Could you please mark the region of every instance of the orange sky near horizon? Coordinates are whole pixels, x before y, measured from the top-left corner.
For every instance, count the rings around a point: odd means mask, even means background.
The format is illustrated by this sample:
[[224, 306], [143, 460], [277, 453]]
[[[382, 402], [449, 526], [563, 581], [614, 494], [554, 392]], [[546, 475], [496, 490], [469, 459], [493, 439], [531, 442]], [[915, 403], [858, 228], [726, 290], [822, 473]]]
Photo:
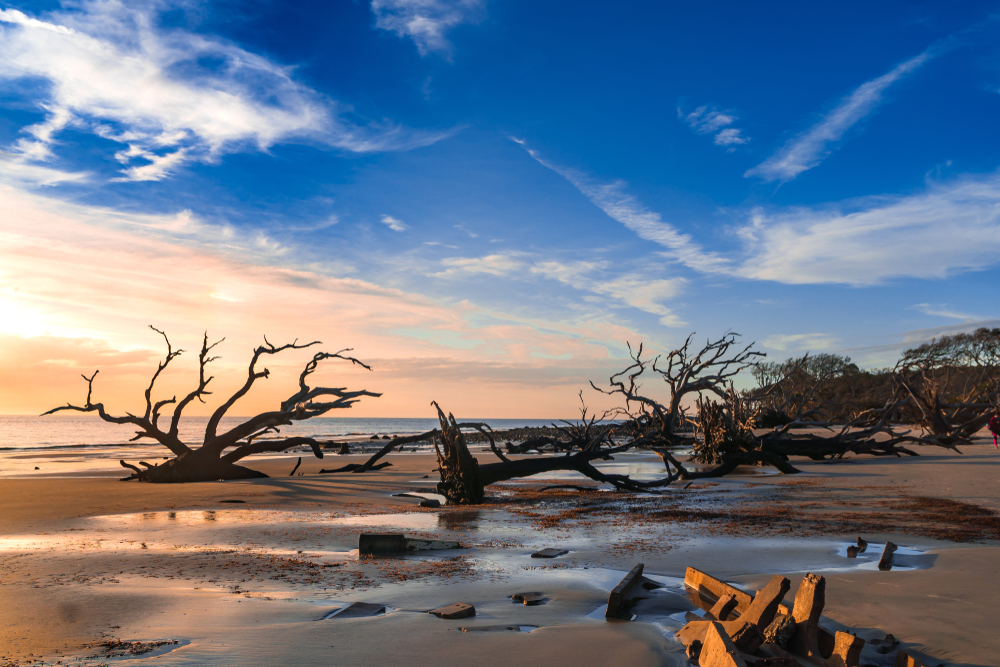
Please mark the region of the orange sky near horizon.
[[[217, 349], [223, 358], [213, 365], [215, 400], [242, 384], [253, 348], [263, 341], [322, 340], [327, 352], [353, 346], [355, 356], [374, 367], [372, 372], [328, 361], [314, 377], [317, 382], [383, 392], [382, 398], [365, 400], [339, 416], [430, 417], [432, 399], [456, 414], [486, 418], [568, 418], [577, 415], [581, 388], [588, 403], [601, 410], [615, 404], [588, 387], [587, 380], [602, 381], [628, 364], [624, 342], [642, 340], [644, 335], [608, 320], [572, 323], [521, 320], [462, 302], [448, 304], [352, 278], [335, 277], [321, 267], [286, 266], [281, 246], [266, 237], [238, 238], [228, 229], [205, 226], [184, 213], [174, 216], [139, 216], [67, 203], [0, 185], [0, 217], [6, 221], [0, 236], [0, 414], [38, 414], [59, 404], [83, 402], [87, 385], [79, 376], [99, 369], [94, 398], [116, 412], [140, 410], [145, 387], [165, 349], [162, 338], [147, 327], [151, 324], [167, 332], [174, 346], [187, 350], [165, 375], [157, 393], [162, 398], [189, 391], [196, 376], [196, 359], [203, 332], [226, 341]], [[234, 409], [234, 414], [250, 414], [270, 408], [293, 392], [297, 376], [311, 352], [292, 350], [266, 362], [273, 373]], [[190, 415], [211, 412], [211, 404], [191, 406]]]

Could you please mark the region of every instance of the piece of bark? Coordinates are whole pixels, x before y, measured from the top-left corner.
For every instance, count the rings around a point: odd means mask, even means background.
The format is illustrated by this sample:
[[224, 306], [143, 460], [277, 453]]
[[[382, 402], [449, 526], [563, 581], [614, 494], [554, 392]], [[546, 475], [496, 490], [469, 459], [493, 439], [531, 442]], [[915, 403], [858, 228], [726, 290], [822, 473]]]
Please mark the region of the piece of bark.
[[632, 568], [615, 588], [610, 592], [606, 611], [606, 618], [619, 618], [627, 609], [626, 597], [631, 588], [641, 581], [644, 564], [640, 563]]
[[747, 667], [747, 663], [743, 659], [739, 651], [725, 630], [721, 622], [708, 622], [702, 646], [698, 659], [700, 667]]
[[466, 603], [456, 603], [427, 612], [440, 618], [452, 620], [471, 617], [476, 615], [476, 611], [474, 606]]

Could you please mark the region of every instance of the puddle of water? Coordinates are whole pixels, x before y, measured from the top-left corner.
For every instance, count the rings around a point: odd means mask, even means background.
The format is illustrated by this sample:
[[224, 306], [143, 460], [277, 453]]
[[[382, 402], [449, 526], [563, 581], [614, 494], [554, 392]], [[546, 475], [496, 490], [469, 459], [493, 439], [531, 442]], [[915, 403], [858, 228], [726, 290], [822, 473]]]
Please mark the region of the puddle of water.
[[431, 530], [438, 527], [438, 516], [434, 513], [408, 513], [399, 514], [369, 515], [362, 516], [344, 517], [330, 520], [330, 523], [338, 525], [388, 527], [407, 528], [417, 530]]
[[[937, 554], [928, 554], [915, 548], [899, 546], [893, 554], [891, 570], [904, 571], [932, 568]], [[848, 561], [854, 561], [855, 565], [850, 569], [865, 570], [878, 570], [878, 564], [886, 544], [869, 543], [865, 552], [859, 554], [854, 558], [847, 558], [846, 553], [847, 546], [856, 546], [856, 542], [838, 543], [835, 553]]]

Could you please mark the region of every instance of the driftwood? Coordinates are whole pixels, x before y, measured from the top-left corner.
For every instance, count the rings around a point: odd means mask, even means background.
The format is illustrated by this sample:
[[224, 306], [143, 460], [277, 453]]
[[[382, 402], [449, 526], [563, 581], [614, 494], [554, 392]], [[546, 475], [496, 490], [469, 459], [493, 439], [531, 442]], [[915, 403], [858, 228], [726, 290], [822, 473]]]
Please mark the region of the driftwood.
[[[317, 458], [323, 458], [322, 447], [332, 443], [305, 437], [262, 439], [264, 435], [279, 433], [279, 427], [326, 414], [329, 410], [348, 408], [364, 396], [377, 397], [382, 395], [365, 390], [352, 391], [344, 388], [310, 387], [306, 382], [321, 361], [337, 359], [371, 370], [366, 364], [346, 354], [350, 348], [335, 353], [317, 352], [299, 375], [299, 388], [275, 410], [259, 414], [222, 433], [218, 432], [222, 420], [237, 401], [248, 393], [256, 381], [270, 376], [268, 369], [257, 370], [260, 358], [291, 350], [305, 349], [321, 344], [317, 341], [304, 344], [293, 343], [276, 346], [267, 341], [255, 349], [250, 363], [246, 383], [211, 414], [200, 446], [192, 447], [179, 438], [179, 425], [184, 409], [191, 403], [211, 394], [208, 387], [213, 378], [205, 373], [208, 365], [219, 358], [210, 354], [222, 340], [210, 344], [205, 334], [199, 356], [199, 385], [178, 402], [175, 397], [154, 402], [153, 397], [156, 382], [162, 373], [183, 350], [174, 350], [166, 334], [151, 326], [166, 342], [167, 352], [154, 373], [145, 393], [146, 411], [140, 416], [130, 414], [115, 416], [107, 412], [103, 403], [92, 403], [93, 386], [97, 371], [89, 377], [84, 375], [88, 388], [85, 404], [81, 406], [69, 404], [46, 411], [46, 415], [65, 410], [96, 413], [105, 421], [118, 424], [130, 424], [138, 429], [133, 441], [144, 439], [156, 440], [176, 456], [161, 465], [148, 466], [144, 469], [122, 462], [123, 466], [134, 471], [126, 480], [154, 482], [182, 482], [261, 478], [268, 475], [237, 465], [238, 461], [255, 453], [281, 452], [297, 446], [309, 446]], [[162, 408], [175, 404], [168, 427], [162, 428], [159, 423]]]

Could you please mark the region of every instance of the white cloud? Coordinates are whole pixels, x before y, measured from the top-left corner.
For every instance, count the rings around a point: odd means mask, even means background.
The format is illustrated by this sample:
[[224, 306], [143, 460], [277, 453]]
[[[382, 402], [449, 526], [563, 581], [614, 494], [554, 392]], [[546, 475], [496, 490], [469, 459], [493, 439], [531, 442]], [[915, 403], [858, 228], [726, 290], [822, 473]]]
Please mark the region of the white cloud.
[[714, 143], [717, 145], [725, 146], [740, 145], [747, 143], [749, 139], [741, 134], [741, 130], [734, 128], [728, 128], [721, 131], [715, 136]]
[[51, 148], [61, 130], [72, 125], [128, 146], [116, 156], [126, 166], [123, 180], [156, 180], [166, 177], [182, 163], [194, 160], [210, 162], [225, 152], [248, 149], [264, 150], [280, 141], [311, 140], [358, 152], [407, 148], [434, 142], [444, 135], [412, 133], [393, 126], [361, 128], [339, 119], [320, 95], [293, 79], [292, 70], [223, 40], [156, 24], [162, 3], [85, 0], [74, 11], [51, 12], [43, 22], [15, 10], [0, 10], [0, 23], [8, 25], [0, 31], [0, 79], [41, 78], [50, 84], [37, 103], [47, 112], [45, 121], [24, 129], [27, 135], [12, 148], [24, 158], [38, 160], [52, 159]]
[[565, 178], [595, 205], [607, 214], [643, 239], [656, 243], [670, 250], [669, 256], [689, 268], [705, 272], [724, 272], [728, 270], [729, 260], [713, 252], [706, 251], [688, 235], [680, 233], [675, 227], [663, 221], [660, 215], [647, 209], [633, 196], [625, 192], [626, 185], [622, 180], [604, 184], [596, 184], [583, 174], [577, 171], [557, 166], [541, 158], [537, 152], [527, 147], [525, 141], [509, 137], [523, 147], [536, 161]]
[[796, 284], [834, 283], [870, 285], [895, 277], [942, 278], [959, 271], [980, 269], [996, 265], [1000, 259], [1000, 173], [983, 177], [969, 177], [945, 184], [931, 184], [924, 193], [898, 197], [871, 197], [835, 206], [787, 209], [770, 215], [756, 211], [749, 223], [738, 230], [745, 257], [736, 274], [748, 278]]
[[456, 25], [477, 20], [484, 6], [484, 0], [372, 0], [371, 8], [376, 18], [376, 27], [393, 32], [400, 37], [410, 37], [423, 57], [431, 52], [451, 53], [451, 45], [444, 34]]
[[710, 105], [704, 105], [686, 114], [678, 107], [678, 117], [685, 121], [697, 134], [715, 134], [714, 141], [716, 145], [732, 147], [738, 145], [746, 144], [750, 139], [744, 135], [740, 129], [728, 127], [739, 119], [736, 115], [728, 111], [719, 111]]
[[830, 334], [820, 333], [809, 333], [807, 334], [792, 334], [788, 335], [780, 334], [771, 335], [762, 341], [762, 345], [768, 348], [779, 351], [818, 351], [827, 350], [839, 343], [840, 339]]
[[964, 322], [971, 322], [982, 319], [980, 316], [964, 313], [960, 313], [950, 309], [946, 304], [937, 304], [921, 303], [912, 305], [910, 308], [928, 315], [961, 320]]
[[[596, 185], [581, 173], [545, 162], [534, 150], [524, 147], [535, 160], [567, 179], [604, 212], [642, 238], [669, 249], [662, 255], [698, 272], [793, 284], [822, 284], [874, 285], [892, 278], [942, 278], [961, 271], [982, 269], [1000, 264], [1000, 173], [966, 177], [947, 183], [929, 182], [924, 192], [903, 196], [874, 196], [825, 205], [750, 211], [747, 222], [732, 229], [739, 245], [728, 253], [708, 251], [625, 192], [625, 182]], [[524, 141], [511, 138], [523, 147]]]
[[32, 185], [53, 185], [66, 182], [79, 182], [87, 179], [89, 174], [82, 172], [67, 172], [31, 163], [30, 161], [19, 155], [14, 155], [0, 151], [0, 181]]
[[448, 267], [444, 271], [432, 274], [436, 277], [456, 277], [466, 274], [485, 274], [497, 276], [508, 275], [523, 268], [524, 263], [510, 255], [494, 254], [478, 258], [447, 258], [440, 261], [443, 266]]
[[766, 181], [790, 181], [801, 173], [818, 165], [832, 152], [831, 144], [839, 141], [850, 128], [867, 116], [881, 103], [884, 91], [892, 84], [915, 70], [933, 56], [929, 50], [897, 66], [887, 73], [865, 83], [856, 89], [812, 127], [787, 143], [768, 159], [745, 173], [745, 177], [756, 176]]
[[399, 232], [405, 231], [408, 227], [405, 223], [400, 220], [388, 215], [383, 215], [380, 221], [394, 231]]
[[570, 264], [550, 260], [537, 263], [531, 267], [531, 272], [556, 280], [577, 289], [586, 290], [649, 313], [658, 315], [660, 323], [669, 327], [678, 327], [687, 324], [672, 311], [661, 302], [677, 297], [685, 282], [683, 278], [661, 279], [651, 279], [643, 275], [632, 273], [614, 277], [609, 279], [601, 277], [611, 266], [608, 262], [591, 262], [583, 261]]

